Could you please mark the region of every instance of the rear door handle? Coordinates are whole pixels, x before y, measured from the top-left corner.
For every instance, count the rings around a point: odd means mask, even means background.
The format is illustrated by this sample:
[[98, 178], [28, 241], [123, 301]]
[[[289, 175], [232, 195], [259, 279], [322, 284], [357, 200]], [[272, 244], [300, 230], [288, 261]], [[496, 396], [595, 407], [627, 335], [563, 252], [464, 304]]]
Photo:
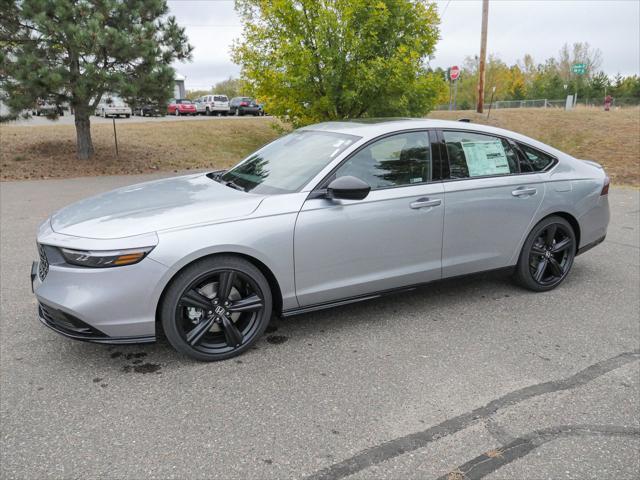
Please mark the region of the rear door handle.
[[518, 197], [520, 197], [534, 195], [537, 193], [537, 189], [532, 187], [520, 187], [513, 191], [512, 190], [512, 195]]
[[441, 199], [435, 199], [431, 200], [428, 198], [421, 198], [411, 203], [410, 204], [410, 208], [415, 209], [419, 209], [429, 207], [439, 206], [441, 203]]

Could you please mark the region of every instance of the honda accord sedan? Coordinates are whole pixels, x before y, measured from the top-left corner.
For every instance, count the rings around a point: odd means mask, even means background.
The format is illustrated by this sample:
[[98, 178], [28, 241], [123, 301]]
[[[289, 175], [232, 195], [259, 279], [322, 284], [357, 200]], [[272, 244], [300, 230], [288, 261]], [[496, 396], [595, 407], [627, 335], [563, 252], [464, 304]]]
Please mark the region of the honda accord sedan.
[[42, 324], [69, 338], [102, 343], [149, 343], [162, 334], [179, 352], [201, 361], [223, 360], [246, 351], [261, 336], [273, 315], [288, 316], [372, 298], [446, 278], [497, 269], [512, 269], [516, 281], [526, 288], [540, 293], [559, 286], [570, 272], [575, 256], [605, 240], [609, 218], [608, 196], [609, 179], [599, 164], [576, 158], [517, 133], [477, 124], [431, 120], [406, 119], [323, 123], [302, 128], [280, 138], [253, 153], [230, 170], [175, 177], [133, 185], [85, 199], [58, 211], [42, 224], [37, 235], [39, 258], [32, 266], [31, 278]]

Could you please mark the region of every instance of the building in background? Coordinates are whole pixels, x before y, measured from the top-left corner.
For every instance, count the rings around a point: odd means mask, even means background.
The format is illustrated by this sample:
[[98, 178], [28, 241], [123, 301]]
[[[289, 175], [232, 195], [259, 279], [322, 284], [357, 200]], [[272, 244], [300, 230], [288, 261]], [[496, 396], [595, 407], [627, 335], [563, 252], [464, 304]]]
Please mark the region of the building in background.
[[186, 94], [185, 83], [186, 77], [176, 72], [174, 83], [174, 98], [185, 98]]

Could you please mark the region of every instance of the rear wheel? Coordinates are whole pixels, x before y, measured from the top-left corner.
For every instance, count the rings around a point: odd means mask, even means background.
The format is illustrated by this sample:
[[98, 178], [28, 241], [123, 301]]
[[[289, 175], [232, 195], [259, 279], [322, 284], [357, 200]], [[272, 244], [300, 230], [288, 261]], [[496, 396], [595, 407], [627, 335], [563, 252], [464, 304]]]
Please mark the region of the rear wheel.
[[272, 309], [272, 297], [268, 282], [259, 269], [246, 260], [232, 256], [218, 256], [201, 260], [189, 266], [176, 277], [166, 292], [161, 308], [161, 319], [163, 328], [168, 340], [176, 350], [199, 361], [214, 361], [227, 359], [243, 353], [261, 336], [269, 322]]
[[557, 216], [551, 216], [544, 219], [535, 226], [525, 241], [520, 256], [515, 276], [517, 281], [524, 287], [534, 291], [546, 291], [557, 287], [567, 276], [572, 266], [576, 250], [576, 239], [574, 230], [564, 218]]

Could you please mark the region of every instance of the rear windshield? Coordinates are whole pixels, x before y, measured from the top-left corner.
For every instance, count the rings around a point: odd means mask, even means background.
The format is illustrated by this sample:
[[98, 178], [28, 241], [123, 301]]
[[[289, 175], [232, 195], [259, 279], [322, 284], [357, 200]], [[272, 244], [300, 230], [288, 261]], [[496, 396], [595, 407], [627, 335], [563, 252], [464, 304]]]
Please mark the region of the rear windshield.
[[214, 99], [214, 101], [221, 101], [225, 102], [228, 101], [227, 97], [225, 96], [215, 96]]

